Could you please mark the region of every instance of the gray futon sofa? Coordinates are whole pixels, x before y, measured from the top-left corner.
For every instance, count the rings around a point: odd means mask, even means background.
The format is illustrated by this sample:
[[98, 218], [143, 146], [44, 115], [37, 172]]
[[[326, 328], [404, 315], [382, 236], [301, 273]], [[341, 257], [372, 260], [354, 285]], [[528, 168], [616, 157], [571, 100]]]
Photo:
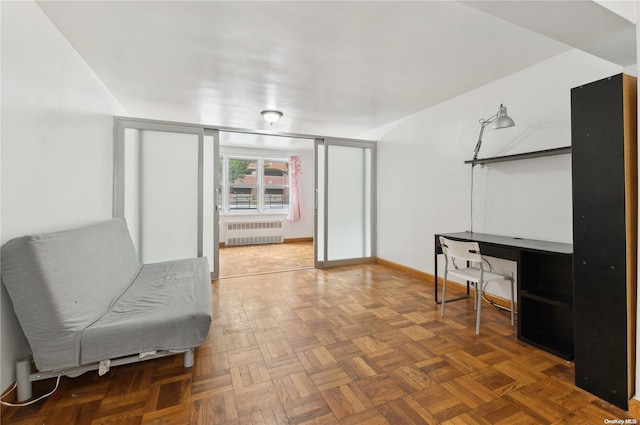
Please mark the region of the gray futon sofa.
[[149, 264], [140, 264], [124, 218], [119, 218], [91, 226], [62, 232], [31, 235], [13, 239], [1, 247], [1, 278], [7, 289], [19, 322], [30, 345], [38, 373], [31, 373], [31, 358], [21, 359], [17, 365], [18, 401], [31, 398], [31, 381], [64, 375], [76, 376], [90, 370], [98, 370], [102, 375], [112, 366], [184, 352], [184, 367], [193, 366], [193, 349], [205, 341], [211, 324], [211, 279], [206, 257]]

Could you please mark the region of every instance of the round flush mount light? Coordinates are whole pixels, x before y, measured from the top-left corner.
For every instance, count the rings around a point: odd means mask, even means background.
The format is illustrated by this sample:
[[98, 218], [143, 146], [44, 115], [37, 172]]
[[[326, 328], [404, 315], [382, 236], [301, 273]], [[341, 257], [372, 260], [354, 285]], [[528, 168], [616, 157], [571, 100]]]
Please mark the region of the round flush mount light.
[[282, 118], [283, 114], [281, 111], [275, 110], [262, 110], [261, 114], [265, 120], [266, 121], [271, 125], [276, 122], [281, 118]]

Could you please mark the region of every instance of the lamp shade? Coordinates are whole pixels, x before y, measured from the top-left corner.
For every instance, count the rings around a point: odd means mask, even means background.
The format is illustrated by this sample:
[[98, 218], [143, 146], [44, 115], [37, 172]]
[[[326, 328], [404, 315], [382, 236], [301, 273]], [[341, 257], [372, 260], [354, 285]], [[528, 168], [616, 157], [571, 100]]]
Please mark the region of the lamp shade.
[[514, 121], [507, 115], [507, 109], [501, 104], [497, 113], [497, 117], [493, 123], [492, 129], [497, 129], [510, 127], [515, 125]]
[[278, 121], [283, 115], [284, 114], [280, 111], [274, 110], [262, 110], [261, 114], [265, 120], [266, 121], [271, 124], [272, 124]]

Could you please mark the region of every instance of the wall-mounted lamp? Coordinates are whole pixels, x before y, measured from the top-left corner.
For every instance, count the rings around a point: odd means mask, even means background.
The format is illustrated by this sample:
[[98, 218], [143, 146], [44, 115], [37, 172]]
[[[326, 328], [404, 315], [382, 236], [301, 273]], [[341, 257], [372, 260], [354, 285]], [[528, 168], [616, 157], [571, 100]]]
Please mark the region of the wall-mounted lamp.
[[470, 203], [470, 230], [473, 234], [473, 173], [477, 158], [482, 142], [482, 138], [485, 127], [493, 122], [492, 129], [498, 129], [510, 127], [515, 125], [514, 121], [507, 115], [507, 109], [501, 104], [496, 114], [487, 119], [480, 119], [479, 123], [481, 127], [477, 143], [474, 150], [473, 160], [471, 163], [471, 180]]
[[273, 110], [262, 110], [261, 114], [265, 120], [266, 121], [271, 125], [276, 122], [281, 118], [283, 117], [283, 113], [281, 111]]
[[[476, 160], [482, 143], [482, 138], [485, 127], [493, 122], [492, 129], [499, 129], [504, 128], [511, 127], [515, 125], [514, 121], [507, 115], [507, 109], [501, 104], [499, 108], [497, 113], [487, 119], [480, 119], [479, 122], [481, 126], [478, 141], [475, 147], [474, 152], [473, 160]], [[476, 165], [474, 163], [472, 166]]]

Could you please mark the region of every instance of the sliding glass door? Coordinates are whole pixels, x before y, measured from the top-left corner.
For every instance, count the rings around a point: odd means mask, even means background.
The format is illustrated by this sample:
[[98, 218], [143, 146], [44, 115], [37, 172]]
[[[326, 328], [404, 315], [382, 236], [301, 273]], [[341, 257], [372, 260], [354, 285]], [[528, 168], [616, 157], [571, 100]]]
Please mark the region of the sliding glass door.
[[375, 230], [376, 226], [375, 203], [375, 160], [376, 156], [375, 143], [334, 139], [316, 139], [315, 147], [316, 169], [315, 187], [316, 195], [315, 267], [325, 267], [374, 261], [375, 257]]
[[[138, 119], [116, 118], [114, 153], [114, 217], [125, 217], [141, 261], [147, 263], [201, 256], [207, 256], [213, 279], [219, 276], [219, 212], [222, 201], [219, 146], [219, 130], [195, 125], [166, 123]], [[376, 198], [376, 146], [374, 142], [339, 139], [317, 139], [315, 145], [314, 266], [326, 267], [375, 261]]]
[[116, 126], [114, 196], [114, 217], [125, 217], [141, 262], [150, 263], [202, 256], [208, 257], [212, 276], [217, 275], [217, 216], [215, 194], [217, 146], [217, 131], [205, 131], [201, 128], [184, 125], [175, 125], [133, 120], [117, 119]]

